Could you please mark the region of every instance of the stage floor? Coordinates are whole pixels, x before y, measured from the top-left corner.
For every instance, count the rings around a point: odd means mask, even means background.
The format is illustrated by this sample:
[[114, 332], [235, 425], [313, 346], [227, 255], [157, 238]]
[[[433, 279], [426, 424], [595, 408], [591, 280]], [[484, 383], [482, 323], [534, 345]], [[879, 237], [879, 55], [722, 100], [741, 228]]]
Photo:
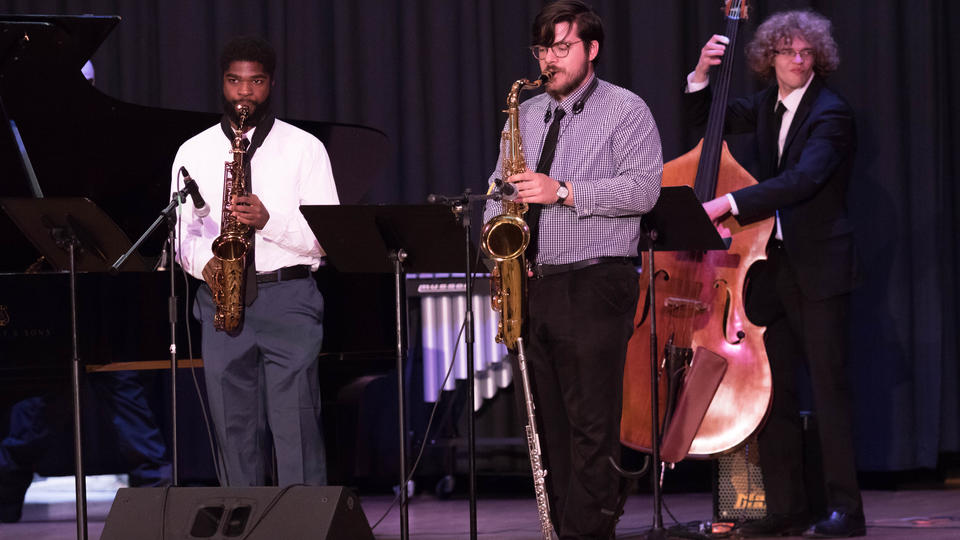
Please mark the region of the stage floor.
[[[869, 538], [938, 540], [960, 538], [960, 489], [936, 490], [869, 491], [864, 493]], [[491, 540], [541, 540], [533, 497], [524, 499], [484, 496], [481, 492], [478, 502], [478, 524], [479, 538]], [[414, 539], [454, 539], [469, 538], [469, 504], [465, 499], [442, 500], [421, 494], [412, 498], [409, 505], [410, 537]], [[59, 540], [76, 537], [72, 499], [49, 502], [31, 501], [29, 495], [22, 522], [14, 524], [0, 524], [0, 539]], [[709, 493], [671, 494], [665, 496], [664, 526], [668, 528], [676, 523], [667, 510], [681, 523], [708, 520], [711, 514], [711, 497]], [[629, 499], [618, 529], [617, 539], [638, 539], [652, 522], [652, 498], [647, 495], [635, 495]], [[89, 534], [90, 539], [98, 539], [109, 511], [110, 497], [97, 496], [88, 506]], [[361, 496], [361, 503], [371, 525], [383, 516], [392, 501], [392, 496]], [[400, 538], [399, 512], [395, 507], [374, 530], [377, 540], [391, 540]]]

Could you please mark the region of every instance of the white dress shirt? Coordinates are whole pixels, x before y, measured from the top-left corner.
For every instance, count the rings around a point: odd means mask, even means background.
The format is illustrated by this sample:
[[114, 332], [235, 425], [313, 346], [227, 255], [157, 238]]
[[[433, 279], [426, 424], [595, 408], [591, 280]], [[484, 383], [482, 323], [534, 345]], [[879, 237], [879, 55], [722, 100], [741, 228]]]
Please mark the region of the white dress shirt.
[[[258, 272], [267, 272], [288, 266], [309, 265], [313, 271], [318, 268], [323, 252], [315, 236], [299, 210], [299, 205], [337, 205], [339, 201], [328, 155], [322, 143], [314, 136], [290, 124], [276, 120], [269, 134], [251, 160], [252, 192], [258, 196], [270, 216], [263, 230], [256, 230], [255, 267]], [[206, 218], [198, 217], [192, 200], [181, 206], [177, 235], [177, 261], [194, 277], [202, 280], [202, 270], [213, 256], [211, 247], [215, 238], [220, 235], [225, 167], [232, 162], [231, 143], [217, 124], [186, 141], [180, 148], [173, 163], [171, 193], [184, 187], [178, 173], [182, 165], [196, 182], [210, 212]], [[252, 138], [252, 130], [245, 135]]]
[[[778, 159], [782, 157], [785, 141], [791, 124], [802, 98], [813, 79], [814, 74], [812, 73], [802, 88], [795, 89], [785, 97], [778, 97], [778, 101], [774, 105], [774, 110], [782, 102], [786, 109], [783, 114], [781, 121], [780, 131], [778, 135]], [[691, 93], [701, 90], [709, 84], [709, 78], [703, 82], [692, 82], [694, 72], [690, 72], [687, 77], [687, 85], [686, 92]], [[726, 197], [730, 204], [732, 215], [740, 215], [734, 196], [727, 192]], [[779, 240], [783, 240], [782, 231], [778, 211], [776, 217], [776, 230], [775, 237]]]

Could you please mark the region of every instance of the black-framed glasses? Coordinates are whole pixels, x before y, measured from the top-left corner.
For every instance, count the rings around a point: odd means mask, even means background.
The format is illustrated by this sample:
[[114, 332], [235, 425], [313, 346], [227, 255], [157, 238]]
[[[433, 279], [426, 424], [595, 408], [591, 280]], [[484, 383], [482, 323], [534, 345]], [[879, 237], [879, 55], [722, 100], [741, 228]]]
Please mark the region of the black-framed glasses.
[[548, 46], [535, 45], [530, 47], [530, 49], [535, 59], [540, 60], [545, 58], [548, 50], [552, 50], [553, 54], [558, 58], [563, 58], [567, 56], [572, 45], [583, 42], [580, 40], [576, 40], [578, 41], [568, 42], [564, 41], [556, 43], [548, 47]]
[[780, 49], [775, 51], [778, 55], [793, 59], [799, 54], [803, 60], [807, 60], [811, 58], [815, 55], [815, 50], [810, 48], [802, 49], [798, 51], [794, 49], [791, 48], [787, 49]]

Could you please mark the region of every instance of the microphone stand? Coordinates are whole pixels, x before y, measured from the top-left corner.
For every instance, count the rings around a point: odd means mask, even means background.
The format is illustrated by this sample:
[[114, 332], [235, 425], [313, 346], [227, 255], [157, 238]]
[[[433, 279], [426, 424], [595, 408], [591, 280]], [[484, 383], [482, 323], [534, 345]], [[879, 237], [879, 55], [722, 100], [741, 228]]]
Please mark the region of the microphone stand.
[[448, 205], [463, 227], [466, 247], [465, 281], [466, 307], [464, 330], [467, 364], [467, 384], [468, 390], [467, 401], [469, 409], [467, 425], [468, 453], [468, 477], [470, 525], [470, 540], [477, 540], [476, 452], [474, 406], [475, 402], [474, 327], [472, 292], [471, 228], [470, 207], [471, 202], [501, 199], [501, 194], [497, 192], [491, 194], [475, 195], [468, 188], [460, 195], [450, 197], [431, 194], [427, 202]]
[[177, 219], [175, 209], [186, 201], [188, 192], [187, 187], [173, 194], [170, 203], [163, 209], [158, 217], [128, 250], [111, 267], [110, 272], [115, 276], [128, 257], [165, 221], [168, 227], [168, 243], [170, 295], [168, 301], [168, 317], [170, 329], [170, 343], [169, 347], [170, 359], [171, 387], [170, 395], [171, 405], [171, 436], [172, 486], [179, 486], [177, 424], [176, 329], [178, 319], [177, 312], [178, 301], [175, 291], [174, 255], [175, 235]]
[[82, 443], [83, 436], [81, 406], [81, 388], [80, 383], [81, 373], [78, 342], [76, 278], [76, 254], [83, 249], [77, 230], [70, 224], [68, 215], [68, 224], [64, 227], [53, 227], [51, 233], [57, 245], [69, 253], [69, 279], [72, 359], [71, 366], [71, 375], [75, 476], [77, 540], [88, 540], [88, 525], [86, 487]]

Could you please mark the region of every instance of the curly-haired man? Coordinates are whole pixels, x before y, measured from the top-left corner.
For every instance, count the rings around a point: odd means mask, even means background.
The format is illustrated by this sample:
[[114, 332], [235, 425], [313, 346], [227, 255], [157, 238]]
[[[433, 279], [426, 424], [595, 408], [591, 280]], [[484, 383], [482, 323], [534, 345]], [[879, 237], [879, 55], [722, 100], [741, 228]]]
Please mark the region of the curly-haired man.
[[[759, 183], [705, 202], [704, 208], [714, 221], [732, 213], [741, 224], [776, 216], [767, 249], [768, 260], [762, 275], [755, 279], [746, 304], [751, 320], [766, 327], [765, 342], [773, 377], [773, 404], [767, 421], [759, 436], [759, 453], [766, 491], [768, 517], [742, 526], [742, 536], [771, 536], [800, 534], [811, 537], [845, 537], [865, 535], [863, 506], [856, 476], [849, 389], [844, 367], [847, 354], [849, 295], [857, 280], [852, 226], [846, 214], [846, 196], [855, 150], [855, 125], [851, 109], [841, 97], [825, 86], [824, 77], [838, 67], [839, 59], [829, 20], [809, 10], [777, 13], [761, 24], [747, 48], [748, 64], [757, 75], [776, 83], [758, 93], [729, 103], [725, 131], [732, 133], [756, 133]], [[827, 513], [819, 523], [805, 488], [795, 372], [804, 363], [810, 372], [822, 456]], [[697, 66], [688, 78], [685, 106], [696, 124], [705, 120], [710, 102], [709, 69], [722, 61], [728, 39], [714, 35], [703, 48]]]

